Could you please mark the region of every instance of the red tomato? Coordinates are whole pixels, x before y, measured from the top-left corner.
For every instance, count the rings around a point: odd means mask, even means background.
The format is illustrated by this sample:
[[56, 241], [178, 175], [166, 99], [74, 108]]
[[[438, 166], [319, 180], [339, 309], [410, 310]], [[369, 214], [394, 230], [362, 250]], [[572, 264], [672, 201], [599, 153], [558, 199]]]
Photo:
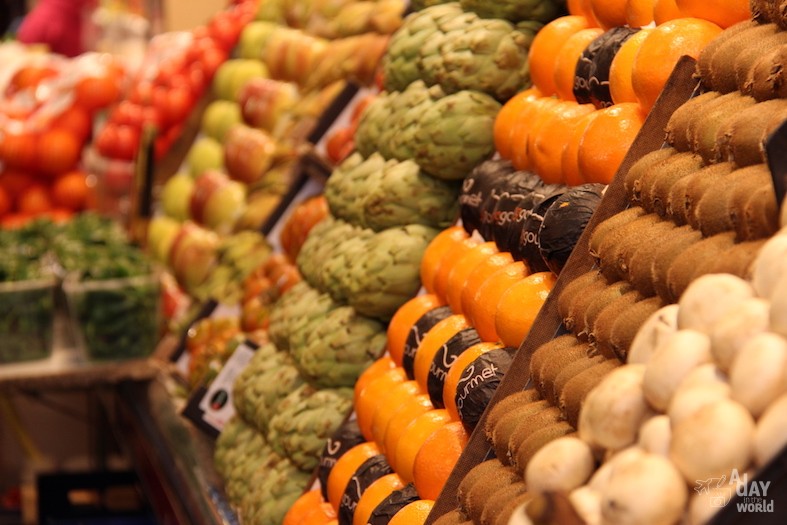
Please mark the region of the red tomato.
[[0, 228], [7, 229], [18, 229], [24, 227], [32, 218], [29, 214], [21, 213], [10, 213], [0, 218]]
[[52, 78], [58, 75], [57, 70], [47, 66], [38, 66], [30, 65], [19, 68], [15, 73], [11, 79], [7, 89], [7, 94], [12, 95], [20, 91], [36, 88], [41, 82], [49, 78]]
[[59, 116], [54, 122], [53, 127], [70, 131], [82, 144], [88, 139], [92, 130], [92, 119], [89, 111], [77, 105], [73, 105]]
[[52, 176], [58, 175], [67, 171], [74, 167], [79, 160], [81, 153], [82, 145], [78, 138], [68, 130], [55, 128], [40, 134], [38, 142], [38, 149], [40, 153], [37, 160], [37, 167], [43, 173]]
[[29, 170], [35, 167], [38, 154], [37, 145], [38, 143], [36, 135], [29, 133], [22, 133], [20, 134], [8, 134], [4, 135], [0, 144], [0, 157], [11, 167]]
[[36, 215], [47, 211], [52, 208], [52, 201], [48, 189], [43, 184], [37, 183], [26, 190], [19, 199], [17, 207], [20, 213], [31, 215]]
[[130, 161], [134, 159], [139, 148], [140, 134], [140, 129], [129, 125], [120, 125], [110, 122], [102, 129], [96, 142], [96, 147], [101, 155], [110, 158]]
[[121, 93], [119, 82], [112, 74], [98, 77], [85, 77], [78, 82], [75, 89], [76, 104], [90, 111], [94, 111], [107, 106], [116, 101]]
[[185, 121], [188, 117], [194, 105], [194, 98], [190, 89], [186, 86], [176, 86], [168, 89], [164, 88], [163, 93], [158, 91], [154, 95], [154, 105], [160, 113], [162, 117], [162, 121], [167, 125], [174, 125]]
[[31, 172], [9, 168], [6, 168], [4, 171], [0, 172], [0, 187], [4, 188], [8, 195], [15, 200], [35, 182], [35, 174]]
[[241, 28], [240, 21], [233, 19], [227, 11], [217, 13], [209, 23], [208, 28], [210, 35], [217, 43], [220, 47], [228, 52], [234, 47], [237, 42]]
[[0, 218], [7, 214], [11, 212], [13, 208], [12, 204], [13, 204], [11, 195], [0, 185]]

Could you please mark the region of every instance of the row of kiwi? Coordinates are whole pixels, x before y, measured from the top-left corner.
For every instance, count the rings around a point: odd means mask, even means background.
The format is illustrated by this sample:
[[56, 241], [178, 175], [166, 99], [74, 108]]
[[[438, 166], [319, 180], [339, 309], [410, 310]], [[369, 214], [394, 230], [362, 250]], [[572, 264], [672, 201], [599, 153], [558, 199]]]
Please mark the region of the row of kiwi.
[[760, 23], [769, 23], [771, 22], [779, 24], [781, 28], [787, 28], [787, 1], [783, 0], [750, 0], [749, 4], [753, 19]]
[[787, 118], [787, 99], [776, 99], [759, 102], [751, 96], [735, 91], [723, 94], [718, 91], [707, 91], [690, 99], [673, 113], [666, 127], [667, 143], [679, 152], [693, 152], [706, 163], [732, 162], [741, 167], [766, 162], [765, 143], [768, 138]]
[[724, 93], [739, 92], [753, 97], [758, 101], [787, 97], [787, 85], [785, 85], [782, 71], [787, 55], [787, 32], [777, 24], [772, 22], [760, 23], [754, 20], [747, 20], [730, 27], [710, 42], [699, 54], [696, 67], [696, 74], [705, 89]]

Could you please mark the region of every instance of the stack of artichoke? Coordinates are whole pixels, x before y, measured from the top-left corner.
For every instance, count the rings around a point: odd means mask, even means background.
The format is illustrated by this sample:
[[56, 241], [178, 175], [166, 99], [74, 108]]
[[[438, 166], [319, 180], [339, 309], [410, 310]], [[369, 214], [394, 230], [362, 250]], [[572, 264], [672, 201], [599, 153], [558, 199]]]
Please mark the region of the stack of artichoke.
[[447, 94], [464, 90], [474, 90], [486, 93], [503, 102], [530, 84], [528, 54], [531, 43], [542, 22], [524, 17], [517, 25], [499, 18], [481, 18], [472, 11], [463, 11], [459, 3], [448, 3], [427, 8], [408, 17], [401, 28], [393, 35], [388, 52], [383, 61], [386, 89], [390, 91], [404, 90], [411, 82], [421, 79], [428, 85], [440, 85]]
[[[565, 0], [458, 0], [461, 7], [467, 11], [472, 11], [484, 18], [501, 18], [515, 22], [526, 21], [536, 21], [545, 23], [565, 14]], [[432, 6], [446, 3], [446, 0], [411, 0], [410, 6], [413, 11], [420, 11]]]
[[224, 480], [226, 493], [233, 504], [238, 505], [248, 493], [250, 489], [248, 481], [252, 474], [265, 463], [272, 452], [271, 448], [261, 433], [255, 428], [247, 423], [241, 417], [234, 417], [225, 427], [217, 440], [214, 455], [214, 460], [217, 470]]
[[358, 152], [347, 159], [333, 172], [326, 185], [325, 193], [332, 215], [349, 222], [378, 231], [393, 227], [411, 224], [420, 224], [442, 229], [449, 226], [456, 217], [459, 186], [455, 183], [436, 179], [425, 174], [414, 161], [385, 160], [380, 154], [375, 152], [365, 160]]
[[252, 474], [244, 480], [249, 489], [244, 495], [240, 503], [240, 514], [244, 524], [259, 525], [280, 525], [287, 511], [302, 493], [307, 484], [310, 477], [309, 473], [304, 472], [287, 459], [274, 452], [270, 451]]
[[360, 119], [355, 137], [356, 148], [366, 158], [378, 151], [386, 159], [394, 158], [403, 161], [414, 159], [424, 172], [439, 179], [450, 180], [461, 180], [478, 164], [490, 157], [494, 152], [493, 132], [494, 120], [501, 107], [500, 103], [490, 96], [477, 91], [463, 90], [446, 96], [438, 85], [429, 89], [423, 81], [419, 80], [412, 83], [403, 91], [396, 91], [381, 95], [369, 106]]

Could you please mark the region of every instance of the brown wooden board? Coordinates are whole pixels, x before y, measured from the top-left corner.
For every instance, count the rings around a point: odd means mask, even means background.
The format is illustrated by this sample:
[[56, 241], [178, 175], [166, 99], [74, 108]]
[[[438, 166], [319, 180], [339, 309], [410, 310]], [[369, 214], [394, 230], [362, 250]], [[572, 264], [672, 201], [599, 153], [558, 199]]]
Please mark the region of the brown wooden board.
[[664, 145], [666, 124], [675, 109], [689, 99], [696, 86], [694, 78], [695, 60], [685, 55], [678, 63], [616, 174], [597, 209], [580, 238], [527, 336], [520, 346], [508, 371], [478, 423], [425, 524], [430, 525], [441, 516], [457, 507], [457, 488], [469, 470], [490, 457], [493, 453], [483, 430], [485, 420], [492, 406], [501, 399], [528, 387], [530, 358], [536, 349], [563, 331], [562, 322], [557, 310], [557, 300], [562, 289], [574, 279], [592, 269], [595, 263], [589, 253], [588, 244], [590, 235], [597, 224], [627, 208], [627, 201], [623, 185], [625, 176], [630, 166], [647, 153], [660, 148]]

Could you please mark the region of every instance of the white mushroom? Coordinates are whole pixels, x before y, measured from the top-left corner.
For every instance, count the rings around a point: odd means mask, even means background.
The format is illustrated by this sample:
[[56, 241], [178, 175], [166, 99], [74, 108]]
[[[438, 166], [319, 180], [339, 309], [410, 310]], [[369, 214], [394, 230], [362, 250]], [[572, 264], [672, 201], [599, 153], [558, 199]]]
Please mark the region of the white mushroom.
[[646, 399], [655, 409], [663, 412], [667, 410], [671, 398], [675, 390], [688, 373], [697, 367], [712, 360], [709, 337], [703, 333], [695, 330], [684, 329], [675, 333], [659, 347], [649, 361], [644, 375], [643, 388]]
[[529, 502], [525, 502], [514, 509], [511, 514], [507, 523], [507, 525], [533, 525], [532, 521], [528, 515], [526, 510]]
[[787, 365], [787, 341], [779, 335], [766, 332], [753, 337], [741, 350], [733, 361], [730, 372], [730, 382], [732, 390], [732, 398], [746, 407], [755, 418], [760, 416], [767, 407], [781, 394], [785, 391], [784, 376]]
[[745, 470], [751, 460], [754, 434], [754, 420], [746, 408], [733, 400], [721, 400], [701, 408], [672, 429], [672, 439], [670, 447], [670, 458], [678, 468], [688, 483], [692, 485], [699, 481], [725, 476], [729, 479], [732, 469]]
[[731, 387], [725, 383], [711, 383], [704, 385], [682, 387], [677, 390], [671, 399], [667, 413], [669, 419], [673, 427], [675, 427], [686, 419], [694, 415], [698, 410], [707, 405], [726, 399], [730, 399]]
[[654, 454], [643, 453], [639, 458], [616, 466], [605, 489], [602, 493], [602, 522], [611, 525], [673, 525], [680, 519], [687, 502], [687, 488], [680, 474], [673, 464], [665, 458]]
[[525, 472], [525, 481], [529, 491], [539, 492], [558, 491], [570, 491], [584, 484], [593, 472], [595, 463], [593, 454], [588, 444], [576, 437], [566, 436], [552, 441], [541, 448], [528, 463]]
[[[773, 292], [771, 298], [771, 305], [769, 315], [769, 320], [770, 330], [787, 338], [787, 275], [782, 275], [779, 279], [775, 281]], [[787, 240], [787, 236], [783, 238]]]
[[754, 441], [754, 448], [755, 464], [759, 467], [763, 467], [771, 461], [787, 444], [787, 394], [783, 394], [767, 408], [758, 421], [755, 432]]
[[640, 446], [632, 446], [625, 449], [612, 453], [609, 457], [592, 476], [587, 486], [596, 491], [601, 492], [605, 489], [611, 479], [612, 471], [618, 466], [628, 462], [633, 461], [641, 457], [645, 452]]
[[677, 304], [673, 304], [662, 307], [652, 314], [639, 329], [632, 343], [627, 356], [627, 362], [631, 364], [647, 363], [655, 349], [667, 338], [677, 330], [677, 316], [679, 308]]
[[671, 438], [671, 428], [669, 416], [663, 415], [659, 415], [650, 418], [642, 426], [639, 433], [638, 445], [647, 452], [661, 456], [668, 457]]
[[586, 525], [601, 525], [601, 493], [588, 486], [583, 486], [572, 491], [569, 495], [569, 500], [574, 510]]
[[615, 450], [623, 448], [635, 442], [640, 425], [651, 414], [644, 397], [642, 389], [642, 381], [646, 366], [641, 364], [633, 365], [622, 365], [608, 374], [587, 396], [580, 413], [578, 428], [580, 437], [592, 446]]
[[675, 395], [682, 389], [687, 388], [691, 388], [699, 386], [704, 386], [723, 385], [729, 388], [729, 380], [725, 373], [718, 368], [715, 363], [706, 363], [695, 368], [686, 375], [681, 382], [676, 390]]
[[768, 300], [760, 298], [750, 298], [740, 303], [739, 307], [721, 317], [711, 330], [711, 351], [718, 366], [724, 371], [728, 371], [735, 356], [743, 345], [753, 336], [769, 329], [770, 319], [769, 319], [771, 304]]
[[761, 297], [769, 299], [775, 298], [776, 290], [776, 282], [787, 270], [787, 236], [783, 235], [777, 235], [768, 240], [760, 249], [752, 265], [752, 284], [757, 294]]
[[754, 296], [754, 290], [748, 282], [736, 276], [729, 274], [706, 274], [696, 279], [688, 286], [679, 300], [678, 325], [679, 329], [692, 329], [709, 333], [716, 321], [730, 311], [736, 309], [741, 302]]
[[690, 499], [688, 511], [688, 525], [703, 525], [709, 522], [735, 495], [735, 486], [729, 484], [725, 481], [722, 487], [712, 487], [699, 493], [694, 493]]

